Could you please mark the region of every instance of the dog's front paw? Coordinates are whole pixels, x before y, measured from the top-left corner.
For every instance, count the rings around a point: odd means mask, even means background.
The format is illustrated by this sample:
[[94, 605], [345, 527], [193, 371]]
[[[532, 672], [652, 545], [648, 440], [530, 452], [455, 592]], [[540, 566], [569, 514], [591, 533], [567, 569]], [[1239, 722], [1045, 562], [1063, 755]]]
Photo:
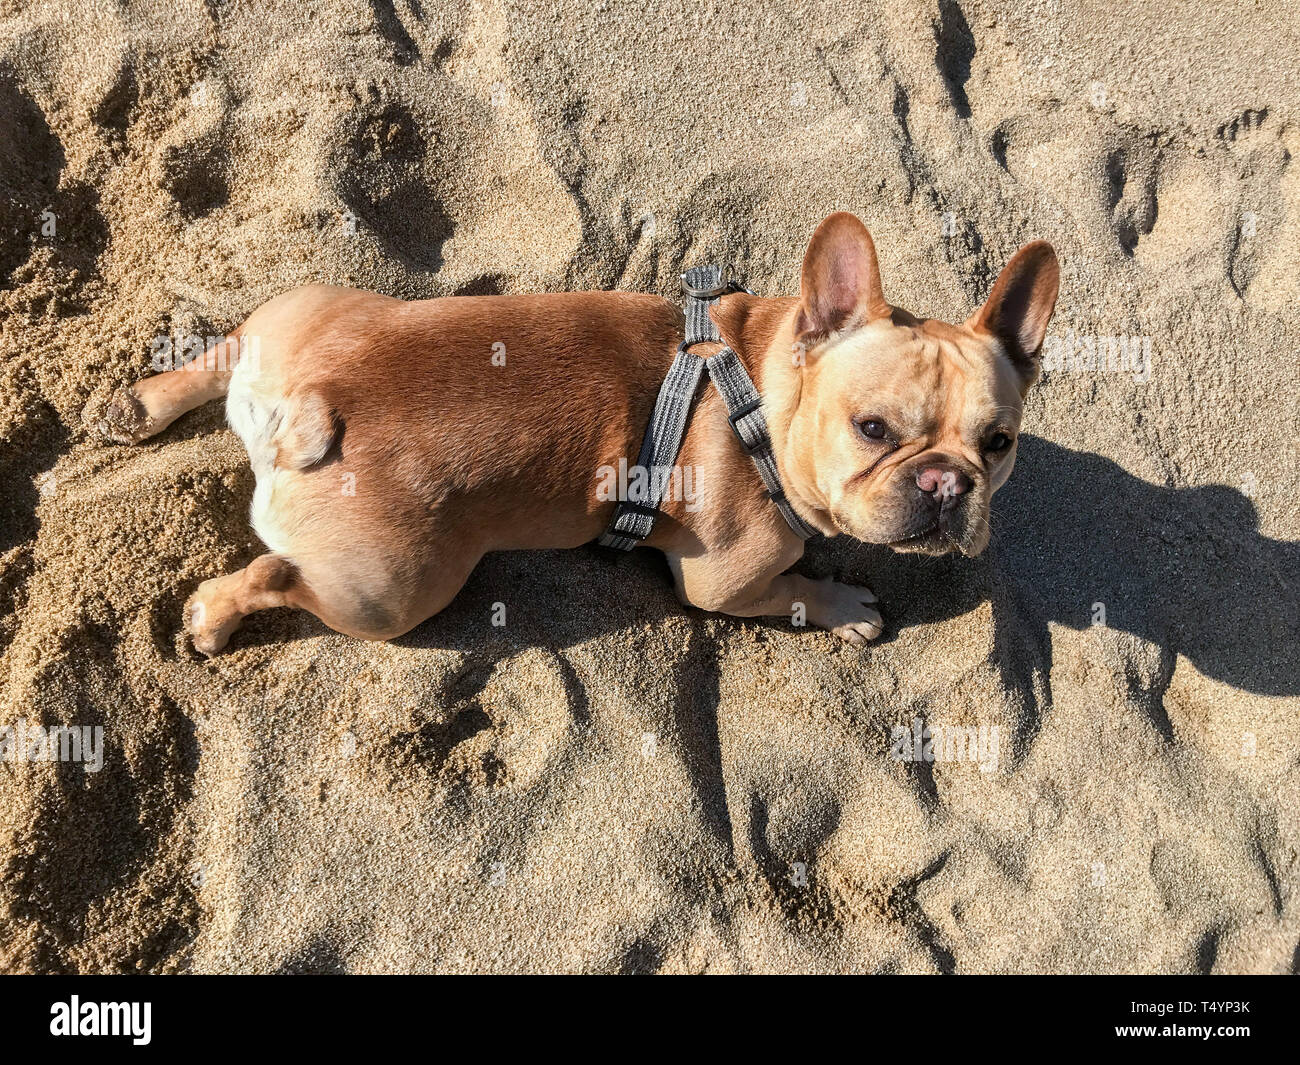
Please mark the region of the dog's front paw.
[[840, 583], [828, 578], [818, 584], [817, 600], [809, 606], [809, 619], [815, 624], [830, 631], [851, 644], [863, 645], [879, 636], [883, 629], [883, 618], [873, 605], [878, 600], [869, 588]]

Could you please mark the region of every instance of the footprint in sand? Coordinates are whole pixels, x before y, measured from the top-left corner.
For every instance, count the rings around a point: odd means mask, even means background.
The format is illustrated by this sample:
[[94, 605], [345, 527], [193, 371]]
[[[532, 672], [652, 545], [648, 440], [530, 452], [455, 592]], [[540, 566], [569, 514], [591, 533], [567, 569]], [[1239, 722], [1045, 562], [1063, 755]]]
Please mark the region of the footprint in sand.
[[[1300, 236], [1300, 175], [1290, 164], [1294, 148], [1300, 147], [1300, 130], [1273, 125], [1266, 110], [1248, 110], [1219, 125], [1207, 146], [1172, 142], [1158, 149], [1146, 149], [1141, 193], [1130, 197], [1128, 180], [1114, 213], [1121, 245], [1142, 265], [1156, 273], [1177, 274], [1194, 285], [1225, 282], [1247, 303], [1276, 311], [1293, 302], [1298, 292], [1294, 249]], [[1158, 134], [1152, 130], [1150, 136], [1133, 140], [1153, 142]], [[1116, 167], [1127, 178], [1126, 167]]]
[[[582, 717], [582, 696], [568, 666], [556, 655], [537, 649], [529, 649], [497, 662], [469, 664], [451, 679], [440, 697], [449, 705], [434, 720], [414, 731], [396, 734], [387, 744], [385, 760], [393, 773], [407, 780], [427, 774], [441, 787], [456, 785], [507, 787], [513, 791], [525, 791], [546, 778], [567, 744], [566, 736], [573, 721]], [[546, 694], [545, 699], [521, 698], [523, 690]]]
[[[503, 291], [511, 281], [534, 286], [567, 270], [583, 241], [582, 216], [574, 194], [542, 155], [534, 114], [514, 88], [515, 79], [498, 43], [509, 39], [503, 9], [487, 3], [473, 8], [462, 45], [432, 49], [434, 90], [417, 98], [391, 85], [362, 94], [353, 108], [332, 125], [321, 181], [356, 219], [362, 236], [378, 242], [385, 254], [416, 270], [436, 272], [452, 293], [473, 294]], [[417, 47], [390, 4], [376, 4], [379, 31], [399, 51]]]
[[999, 124], [988, 139], [989, 153], [1016, 181], [1045, 190], [1101, 248], [1108, 231], [1118, 254], [1173, 284], [1199, 286], [1225, 284], [1249, 305], [1276, 312], [1295, 304], [1300, 288], [1295, 249], [1300, 243], [1300, 170], [1291, 163], [1300, 146], [1300, 128], [1275, 121], [1266, 109], [1243, 111], [1217, 126], [1204, 138], [1178, 138], [1161, 129], [1088, 129], [1063, 134], [1061, 115], [1016, 115]]
[[172, 129], [162, 137], [153, 155], [151, 174], [152, 182], [171, 197], [182, 217], [188, 221], [204, 217], [228, 203], [231, 192], [232, 169], [228, 123], [232, 106], [227, 88], [214, 78], [196, 83], [179, 103], [180, 112]]
[[1235, 292], [1251, 305], [1276, 312], [1293, 305], [1300, 292], [1300, 276], [1295, 249], [1300, 242], [1300, 171], [1293, 164], [1293, 157], [1300, 148], [1300, 128], [1275, 122], [1266, 109], [1244, 111], [1220, 127], [1217, 134], [1236, 170], [1236, 212], [1229, 238], [1228, 277]]

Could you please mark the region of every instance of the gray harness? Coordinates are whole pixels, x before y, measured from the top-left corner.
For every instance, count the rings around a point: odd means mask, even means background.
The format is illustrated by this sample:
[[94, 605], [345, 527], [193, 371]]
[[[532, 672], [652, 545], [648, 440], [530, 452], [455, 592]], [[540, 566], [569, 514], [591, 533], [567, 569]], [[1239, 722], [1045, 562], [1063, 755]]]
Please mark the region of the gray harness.
[[690, 353], [689, 348], [697, 343], [722, 339], [707, 310], [727, 292], [746, 291], [734, 282], [724, 283], [718, 265], [691, 268], [682, 275], [686, 323], [685, 338], [662, 385], [636, 463], [647, 474], [629, 486], [628, 494], [638, 497], [618, 502], [608, 530], [598, 539], [600, 544], [627, 551], [639, 545], [652, 533], [670, 474], [677, 460], [702, 376], [707, 373], [727, 406], [729, 422], [741, 446], [754, 462], [768, 494], [793, 532], [805, 541], [818, 533], [794, 511], [783, 490], [759, 394], [736, 352], [727, 347], [706, 360]]

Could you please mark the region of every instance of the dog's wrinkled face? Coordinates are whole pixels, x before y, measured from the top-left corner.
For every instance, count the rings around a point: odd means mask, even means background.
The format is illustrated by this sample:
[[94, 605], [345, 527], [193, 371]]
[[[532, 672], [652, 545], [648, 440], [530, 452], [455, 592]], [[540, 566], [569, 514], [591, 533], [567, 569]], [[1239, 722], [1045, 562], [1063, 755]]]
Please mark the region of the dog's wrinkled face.
[[990, 496], [1006, 479], [1013, 465], [1022, 404], [1020, 376], [991, 342], [940, 323], [894, 324], [884, 319], [831, 341], [817, 354], [805, 377], [805, 392], [791, 432], [811, 435], [817, 488], [838, 528], [861, 541], [891, 545], [900, 550], [936, 553], [959, 549], [968, 554], [980, 553], [988, 541]]
[[984, 307], [960, 326], [918, 319], [887, 304], [881, 292], [874, 248], [865, 227], [850, 214], [828, 217], [814, 236], [804, 263], [802, 302], [796, 332], [804, 358], [802, 393], [790, 426], [791, 441], [804, 456], [803, 479], [839, 530], [864, 542], [887, 544], [899, 550], [937, 554], [958, 550], [971, 556], [982, 552], [989, 540], [991, 494], [1005, 482], [1014, 464], [1024, 393], [1038, 374], [1037, 356], [1056, 297], [1059, 276], [1053, 249], [1041, 242], [1022, 248], [1003, 273]]

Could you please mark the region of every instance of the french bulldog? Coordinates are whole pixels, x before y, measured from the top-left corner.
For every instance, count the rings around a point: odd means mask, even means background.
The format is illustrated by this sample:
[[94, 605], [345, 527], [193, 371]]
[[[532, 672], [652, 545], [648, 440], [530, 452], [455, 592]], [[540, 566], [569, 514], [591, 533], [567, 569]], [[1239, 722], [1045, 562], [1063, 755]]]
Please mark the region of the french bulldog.
[[[661, 383], [684, 333], [682, 311], [660, 297], [622, 292], [450, 297], [411, 302], [348, 288], [314, 285], [273, 298], [198, 359], [117, 392], [101, 425], [109, 440], [133, 445], [204, 402], [225, 396], [228, 422], [245, 444], [256, 480], [250, 522], [268, 550], [245, 568], [201, 583], [186, 608], [187, 625], [197, 651], [216, 655], [248, 614], [273, 607], [305, 608], [338, 632], [374, 641], [398, 637], [447, 606], [486, 552], [577, 547], [595, 539], [608, 525], [616, 502], [597, 489], [598, 474], [636, 456]], [[999, 276], [985, 303], [959, 326], [916, 317], [885, 300], [872, 236], [858, 218], [842, 211], [823, 220], [805, 250], [798, 298], [761, 298], [742, 291], [724, 295], [709, 310], [725, 343], [737, 352], [759, 390], [785, 495], [803, 521], [828, 537], [842, 534], [905, 552], [979, 554], [988, 543], [990, 499], [1013, 471], [1025, 392], [1039, 375], [1039, 355], [1058, 292], [1059, 269], [1052, 245], [1039, 240], [1020, 249]], [[695, 492], [670, 494], [645, 545], [665, 553], [681, 600], [704, 610], [744, 617], [796, 615], [857, 645], [878, 636], [884, 626], [870, 589], [787, 572], [806, 547], [774, 506], [731, 428], [721, 396], [708, 388], [693, 409], [677, 464], [694, 472]], [[704, 357], [722, 348], [706, 342], [690, 349]]]

